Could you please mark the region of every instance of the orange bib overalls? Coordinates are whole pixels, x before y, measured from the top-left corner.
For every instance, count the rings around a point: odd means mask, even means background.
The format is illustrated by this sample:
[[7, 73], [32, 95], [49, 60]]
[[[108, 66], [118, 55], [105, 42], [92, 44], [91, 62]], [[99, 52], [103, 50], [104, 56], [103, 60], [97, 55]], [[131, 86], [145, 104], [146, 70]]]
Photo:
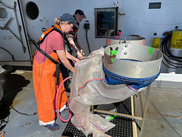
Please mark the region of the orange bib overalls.
[[[56, 64], [51, 61], [47, 58], [43, 63], [39, 64], [37, 63], [36, 58], [34, 58], [33, 69], [33, 80], [35, 95], [37, 103], [38, 114], [39, 118], [39, 124], [44, 125], [51, 124], [54, 122], [55, 118], [55, 109], [56, 111], [55, 102], [55, 98], [58, 87], [56, 84], [57, 80], [56, 75]], [[60, 109], [65, 105], [67, 101], [67, 97], [65, 89], [63, 84], [60, 89], [58, 99], [58, 105], [59, 103], [58, 109]], [[59, 59], [57, 53], [53, 52], [49, 55], [49, 56], [53, 58], [55, 61], [59, 62]], [[59, 85], [63, 80], [62, 73], [60, 71], [59, 76]]]

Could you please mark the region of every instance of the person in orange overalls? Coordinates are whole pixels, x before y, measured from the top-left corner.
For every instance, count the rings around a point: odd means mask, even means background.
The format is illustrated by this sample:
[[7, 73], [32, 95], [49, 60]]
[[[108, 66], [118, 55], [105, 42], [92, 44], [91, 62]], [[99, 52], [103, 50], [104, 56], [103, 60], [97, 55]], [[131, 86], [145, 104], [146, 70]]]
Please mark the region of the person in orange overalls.
[[[55, 21], [57, 25], [53, 25], [50, 29], [46, 30], [41, 36], [38, 43], [39, 45], [36, 52], [33, 64], [33, 80], [35, 95], [37, 103], [38, 114], [39, 120], [39, 124], [44, 126], [53, 131], [57, 130], [59, 129], [59, 125], [55, 122], [55, 98], [57, 89], [59, 85], [63, 80], [62, 75], [59, 68], [60, 63], [61, 63], [68, 69], [72, 72], [74, 72], [74, 68], [73, 67], [68, 60], [69, 59], [73, 61], [76, 64], [79, 60], [67, 52], [67, 51], [64, 46], [64, 35], [73, 30], [73, 26], [78, 27], [75, 20], [71, 14], [65, 13], [60, 18], [56, 18]], [[58, 107], [61, 112], [64, 108], [67, 101], [66, 91], [65, 90], [64, 85], [62, 85], [59, 94]]]

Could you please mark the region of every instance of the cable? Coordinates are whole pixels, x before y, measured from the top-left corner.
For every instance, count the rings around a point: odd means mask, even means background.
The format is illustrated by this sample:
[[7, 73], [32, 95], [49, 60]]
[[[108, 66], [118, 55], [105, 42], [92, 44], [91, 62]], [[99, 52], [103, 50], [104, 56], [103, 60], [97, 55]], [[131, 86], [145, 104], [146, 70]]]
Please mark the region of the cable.
[[162, 48], [160, 49], [163, 54], [163, 58], [164, 60], [162, 62], [164, 65], [170, 68], [176, 69], [177, 68], [182, 68], [182, 57], [176, 56], [171, 53], [170, 48], [170, 44], [172, 35], [172, 31], [170, 31], [170, 33], [169, 31], [167, 35], [166, 35], [161, 43], [160, 47]]
[[86, 28], [86, 38], [88, 46], [89, 53], [90, 55], [91, 51], [88, 39], [88, 30]]
[[90, 55], [91, 51], [88, 39], [88, 30], [90, 29], [90, 25], [88, 19], [84, 24], [84, 28], [86, 31], [86, 39], [88, 46], [89, 53]]
[[32, 113], [34, 114], [29, 114], [20, 112], [17, 110], [11, 105], [12, 109], [14, 110], [18, 113], [22, 115], [31, 116], [38, 114], [37, 113], [37, 112]]

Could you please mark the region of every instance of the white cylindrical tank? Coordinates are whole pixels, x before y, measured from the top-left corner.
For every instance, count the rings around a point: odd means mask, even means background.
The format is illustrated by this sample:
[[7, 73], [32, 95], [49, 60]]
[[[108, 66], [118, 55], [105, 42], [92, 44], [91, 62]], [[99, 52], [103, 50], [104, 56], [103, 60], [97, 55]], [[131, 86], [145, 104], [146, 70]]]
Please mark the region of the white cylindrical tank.
[[130, 35], [125, 37], [120, 37], [119, 39], [115, 37], [111, 37], [107, 39], [107, 46], [110, 45], [121, 44], [125, 43], [128, 44], [141, 45], [145, 45], [145, 38], [138, 36], [134, 35]]

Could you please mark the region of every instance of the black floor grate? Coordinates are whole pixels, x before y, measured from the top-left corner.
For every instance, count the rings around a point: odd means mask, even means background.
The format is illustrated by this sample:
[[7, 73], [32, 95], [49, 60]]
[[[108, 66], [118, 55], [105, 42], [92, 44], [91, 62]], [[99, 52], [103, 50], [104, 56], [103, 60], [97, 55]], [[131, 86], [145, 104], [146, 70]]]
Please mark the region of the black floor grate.
[[[128, 118], [116, 116], [111, 122], [115, 124], [116, 126], [107, 132], [105, 133], [113, 137], [133, 137], [132, 126], [132, 120]], [[72, 124], [71, 121], [69, 121], [62, 135], [64, 136], [71, 137], [85, 137], [85, 135]], [[119, 113], [130, 114], [131, 116], [131, 99], [129, 98], [119, 103], [114, 104], [117, 106], [117, 112]], [[87, 136], [90, 137], [92, 137], [92, 135]]]

